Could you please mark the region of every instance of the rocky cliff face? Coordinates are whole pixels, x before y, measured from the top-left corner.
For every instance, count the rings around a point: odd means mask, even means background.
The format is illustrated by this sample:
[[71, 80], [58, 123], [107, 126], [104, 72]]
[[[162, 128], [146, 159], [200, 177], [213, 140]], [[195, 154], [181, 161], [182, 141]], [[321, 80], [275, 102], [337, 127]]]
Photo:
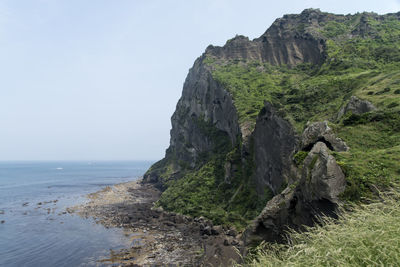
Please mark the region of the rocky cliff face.
[[[192, 181], [203, 178], [207, 188], [224, 195], [218, 207], [227, 213], [251, 196], [256, 203], [246, 203], [245, 210], [249, 207], [254, 209], [274, 196], [253, 223], [252, 228], [246, 231], [245, 240], [250, 244], [254, 239], [279, 240], [283, 231], [289, 227], [301, 229], [302, 225], [311, 225], [319, 214], [334, 215], [339, 202], [338, 197], [343, 191], [346, 184], [344, 175], [330, 152], [350, 151], [348, 145], [335, 135], [325, 119], [339, 120], [346, 112], [361, 113], [374, 111], [375, 107], [369, 102], [353, 97], [348, 101], [352, 92], [361, 87], [353, 77], [347, 80], [328, 75], [315, 82], [315, 76], [331, 71], [337, 72], [347, 68], [352, 61], [352, 52], [341, 58], [341, 47], [343, 40], [350, 40], [345, 49], [357, 40], [363, 40], [366, 36], [380, 38], [376, 29], [371, 26], [370, 19], [385, 20], [385, 16], [366, 14], [351, 16], [333, 15], [309, 8], [298, 15], [287, 15], [275, 21], [269, 29], [260, 37], [251, 41], [246, 37], [238, 36], [230, 40], [222, 47], [209, 46], [203, 55], [196, 60], [185, 81], [182, 94], [172, 118], [171, 140], [164, 159], [154, 164], [144, 177], [144, 182], [156, 183], [162, 190], [176, 186], [175, 181], [183, 181], [182, 188], [190, 189], [197, 199], [210, 199], [204, 187], [200, 193], [188, 185], [198, 185], [204, 181]], [[219, 65], [228, 69], [234, 65], [239, 74], [250, 72], [251, 64], [258, 66], [249, 76], [243, 75], [236, 83], [230, 84], [231, 88], [214, 76]], [[268, 99], [253, 122], [248, 120], [256, 117], [246, 116], [246, 107], [240, 106], [242, 99], [259, 108], [255, 103], [260, 95]], [[173, 201], [186, 192], [166, 191], [170, 196], [163, 202]], [[311, 114], [315, 123], [306, 123], [309, 118], [304, 118], [305, 114]], [[361, 51], [358, 59], [362, 64], [365, 51]], [[388, 20], [399, 19], [400, 13], [391, 16]], [[209, 179], [222, 173], [223, 178]], [[390, 48], [383, 53], [395, 53]], [[371, 50], [371, 54], [381, 52], [380, 50]], [[192, 212], [194, 208], [190, 206], [186, 211]], [[315, 68], [321, 68], [321, 72], [316, 72]], [[262, 80], [263, 75], [271, 78]], [[254, 83], [246, 83], [253, 78]], [[301, 132], [298, 125], [301, 121]], [[320, 121], [314, 119], [322, 117]]]
[[199, 124], [201, 120], [208, 123], [227, 136], [232, 144], [236, 143], [240, 132], [238, 124], [238, 119], [236, 111], [233, 105], [232, 96], [220, 85], [213, 79], [210, 70], [202, 61], [204, 57], [198, 58], [189, 73], [184, 84], [182, 96], [177, 105], [176, 110], [171, 119], [172, 124], [170, 148], [175, 155], [177, 159], [188, 163], [193, 167], [195, 166], [201, 153], [212, 151], [216, 144], [208, 132], [204, 131]]
[[[171, 119], [172, 125], [170, 144], [165, 157], [173, 161], [165, 160], [161, 166], [162, 172], [166, 171], [165, 165], [169, 165], [171, 177], [178, 178], [183, 166], [189, 166], [193, 169], [207, 159], [207, 155], [219, 146], [201, 124], [205, 122], [210, 124], [218, 131], [220, 136], [226, 136], [230, 141], [232, 145], [236, 144], [241, 138], [249, 136], [252, 132], [246, 132], [246, 127], [239, 128], [237, 111], [233, 103], [232, 95], [212, 77], [212, 68], [203, 62], [208, 56], [223, 61], [241, 60], [267, 62], [273, 65], [279, 65], [283, 64], [294, 65], [301, 63], [321, 64], [324, 59], [324, 40], [314, 32], [304, 31], [292, 31], [295, 24], [312, 22], [318, 24], [324, 17], [320, 10], [306, 10], [300, 15], [292, 15], [276, 20], [270, 28], [259, 38], [251, 41], [246, 37], [238, 36], [228, 41], [226, 45], [222, 47], [209, 46], [204, 54], [196, 60], [184, 83], [182, 96], [178, 102], [176, 109]], [[160, 181], [159, 173], [160, 166], [145, 174], [144, 180], [153, 182]], [[261, 184], [271, 186], [271, 179], [278, 179], [269, 176], [276, 176], [277, 171], [273, 171], [274, 174], [268, 175], [264, 173]], [[275, 192], [282, 182], [277, 182], [272, 187]], [[277, 166], [277, 168], [279, 173], [283, 166]], [[270, 173], [272, 170], [263, 170]], [[286, 151], [284, 156], [288, 156]], [[262, 172], [258, 168], [258, 173]]]
[[[186, 170], [194, 169], [205, 163], [207, 159], [219, 150], [226, 150], [225, 146], [233, 145], [237, 143], [241, 137], [237, 113], [233, 103], [232, 96], [219, 84], [213, 79], [210, 68], [203, 62], [205, 55], [201, 56], [203, 57], [198, 58], [190, 70], [183, 87], [182, 95], [177, 104], [176, 109], [171, 119], [172, 126], [171, 133], [170, 146], [167, 150], [165, 159], [157, 164], [145, 174], [144, 181], [156, 183], [163, 189], [167, 180], [180, 178]], [[167, 172], [169, 177], [160, 177]]]

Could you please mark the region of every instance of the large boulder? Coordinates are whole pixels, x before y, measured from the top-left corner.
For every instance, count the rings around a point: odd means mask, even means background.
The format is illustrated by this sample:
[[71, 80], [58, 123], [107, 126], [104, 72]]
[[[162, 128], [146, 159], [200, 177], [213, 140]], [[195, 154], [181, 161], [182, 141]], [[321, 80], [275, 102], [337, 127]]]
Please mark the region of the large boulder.
[[345, 176], [332, 155], [329, 154], [329, 150], [325, 143], [317, 142], [309, 153], [305, 160], [301, 169], [298, 174], [297, 181], [289, 186], [279, 194], [269, 201], [264, 209], [259, 216], [255, 219], [250, 227], [243, 233], [243, 239], [246, 245], [256, 244], [261, 241], [280, 242], [285, 240], [285, 232], [289, 229], [301, 230], [306, 226], [311, 226], [315, 224], [319, 216], [323, 215], [336, 217], [337, 209], [339, 202], [338, 196], [344, 191], [346, 183]]
[[349, 149], [345, 142], [339, 138], [336, 137], [332, 129], [328, 125], [327, 120], [322, 122], [316, 122], [308, 125], [306, 129], [304, 130], [301, 138], [302, 150], [308, 151], [318, 142], [324, 142], [331, 150], [336, 151], [348, 151]]
[[351, 112], [354, 114], [361, 114], [375, 110], [376, 110], [376, 107], [371, 103], [369, 101], [360, 99], [355, 96], [352, 96], [347, 104], [340, 109], [338, 113], [337, 118], [338, 120], [344, 115], [349, 112]]
[[323, 142], [317, 142], [314, 146], [304, 161], [303, 167], [301, 171], [301, 191], [305, 200], [309, 200], [311, 201], [324, 199], [336, 204], [338, 203], [338, 195], [343, 192], [345, 188], [346, 182], [345, 176], [335, 159], [329, 152], [328, 148]]

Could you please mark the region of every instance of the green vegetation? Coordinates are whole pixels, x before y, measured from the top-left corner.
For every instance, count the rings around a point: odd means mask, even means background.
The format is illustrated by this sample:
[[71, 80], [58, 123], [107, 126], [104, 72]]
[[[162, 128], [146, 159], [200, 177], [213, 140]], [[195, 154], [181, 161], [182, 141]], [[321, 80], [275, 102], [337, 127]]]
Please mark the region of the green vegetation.
[[296, 164], [296, 166], [300, 167], [302, 164], [305, 158], [307, 157], [308, 153], [307, 151], [301, 151], [297, 152], [294, 156], [294, 160]]
[[[394, 16], [389, 16], [382, 20], [378, 19], [374, 14], [367, 14], [363, 13], [350, 17], [340, 23], [333, 21], [328, 21], [320, 31], [324, 36], [330, 38], [327, 43], [328, 50], [329, 66], [327, 64], [325, 69], [336, 70], [345, 70], [350, 68], [371, 69], [379, 69], [384, 64], [391, 65], [395, 68], [398, 68], [400, 60], [400, 21]], [[352, 38], [348, 38], [349, 35], [353, 35], [354, 31], [357, 35]]]
[[[344, 100], [360, 91], [365, 88], [380, 75], [379, 71], [359, 69], [345, 72], [338, 75], [336, 71], [328, 71], [323, 69], [325, 65], [319, 69], [315, 69], [306, 64], [299, 65], [295, 68], [290, 69], [283, 66], [275, 67], [255, 62], [243, 62], [235, 63], [229, 62], [222, 65], [213, 65], [214, 70], [213, 75], [216, 80], [225, 86], [231, 93], [235, 101], [235, 105], [238, 111], [240, 124], [250, 122], [254, 127], [256, 118], [265, 100], [271, 102], [281, 115], [293, 124], [298, 132], [302, 132], [307, 121], [333, 120]], [[395, 69], [392, 74], [400, 74]], [[368, 98], [378, 98], [376, 95]]]
[[[204, 216], [212, 221], [216, 224], [233, 225], [240, 229], [244, 228], [247, 225], [248, 221], [258, 215], [265, 205], [268, 200], [272, 198], [272, 193], [269, 189], [265, 189], [265, 197], [261, 200], [255, 191], [255, 186], [249, 178], [251, 175], [245, 173], [250, 170], [247, 165], [243, 166], [240, 159], [240, 151], [238, 146], [224, 156], [223, 158], [223, 154], [217, 154], [198, 170], [189, 172], [183, 177], [173, 182], [163, 194], [157, 204], [167, 210], [197, 217]], [[227, 162], [232, 165], [235, 170], [232, 178], [228, 182], [225, 178], [224, 164]]]
[[240, 63], [229, 63], [225, 65], [214, 65], [216, 69], [213, 73], [214, 78], [225, 86], [231, 92], [233, 97], [235, 100], [235, 104], [239, 114], [239, 123], [241, 124], [247, 121], [252, 122], [254, 128], [256, 117], [263, 106], [264, 100], [276, 103], [281, 95], [281, 89], [279, 85], [282, 79], [282, 74], [275, 68], [265, 64], [258, 64], [256, 61], [245, 65]]
[[174, 172], [174, 162], [175, 162], [173, 158], [167, 158], [167, 157], [152, 165], [147, 171], [145, 175], [149, 173], [152, 173], [156, 175], [160, 180], [159, 182], [166, 186], [167, 186], [169, 182], [173, 179], [172, 176]]
[[327, 218], [322, 219], [322, 224], [308, 229], [308, 232], [299, 233], [293, 231], [288, 234], [289, 245], [279, 244], [269, 244], [265, 243], [258, 247], [243, 266], [275, 266], [273, 267], [286, 266], [397, 266], [400, 261], [400, 247], [399, 243], [400, 229], [400, 202], [398, 193], [393, 196], [385, 196], [382, 201], [375, 203], [362, 205], [354, 207], [351, 212], [343, 212], [338, 221]]
[[399, 165], [400, 159], [400, 112], [379, 111], [360, 115], [350, 114], [343, 119], [342, 124], [335, 127], [339, 136], [344, 139], [351, 148], [350, 152], [334, 153], [336, 158], [345, 172], [348, 185], [343, 197], [350, 200], [357, 200], [367, 197], [372, 197], [372, 193], [378, 188], [382, 190], [389, 187], [391, 183], [400, 181], [400, 169]]

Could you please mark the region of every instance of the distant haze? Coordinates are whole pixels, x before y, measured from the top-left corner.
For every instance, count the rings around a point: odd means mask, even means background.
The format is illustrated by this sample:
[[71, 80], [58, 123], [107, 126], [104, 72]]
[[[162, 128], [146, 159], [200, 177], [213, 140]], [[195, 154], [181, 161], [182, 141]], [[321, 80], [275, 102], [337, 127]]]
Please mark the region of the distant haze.
[[400, 8], [400, 0], [347, 1], [339, 0], [331, 1], [273, 1], [211, 0], [185, 1], [87, 0], [0, 0], [0, 160], [79, 160], [160, 159], [169, 143], [170, 118], [181, 93], [183, 83], [189, 69], [195, 60], [209, 44], [222, 45], [237, 34], [245, 35], [252, 39], [261, 36], [275, 19], [289, 13], [299, 13], [306, 8], [319, 8], [325, 12], [346, 14], [371, 10], [380, 14], [398, 12]]

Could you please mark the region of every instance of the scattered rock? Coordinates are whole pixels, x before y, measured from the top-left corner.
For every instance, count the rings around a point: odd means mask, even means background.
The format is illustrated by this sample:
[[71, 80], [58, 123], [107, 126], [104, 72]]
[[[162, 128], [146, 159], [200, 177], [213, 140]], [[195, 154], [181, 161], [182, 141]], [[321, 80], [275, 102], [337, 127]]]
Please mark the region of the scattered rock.
[[239, 245], [239, 242], [235, 239], [234, 238], [231, 242], [231, 245], [235, 246]]
[[[182, 266], [200, 266], [205, 262], [212, 261], [213, 266], [220, 266], [232, 258], [239, 261], [239, 257], [232, 246], [224, 247], [222, 242], [226, 237], [221, 226], [213, 226], [209, 220], [203, 217], [199, 217], [194, 220], [190, 217], [153, 208], [153, 204], [159, 197], [160, 191], [151, 186], [138, 183], [129, 183], [114, 186], [110, 189], [91, 194], [89, 202], [79, 206], [68, 208], [67, 212], [75, 212], [84, 218], [93, 217], [97, 223], [101, 223], [105, 228], [122, 227], [133, 237], [142, 239], [141, 246], [133, 246], [126, 250], [117, 251], [111, 256], [115, 264], [134, 266], [163, 266], [167, 264]], [[218, 259], [214, 261], [213, 257], [217, 251]]]
[[229, 229], [226, 234], [229, 236], [236, 237], [237, 233], [235, 229]]
[[5, 214], [4, 210], [0, 210], [0, 215]]
[[1, 220], [0, 223], [3, 224], [5, 223], [5, 220]]
[[42, 202], [38, 202], [37, 205], [39, 206], [43, 204]]
[[228, 239], [224, 239], [224, 243], [223, 243], [225, 246], [229, 246], [230, 244], [230, 243]]
[[183, 216], [179, 215], [178, 215], [174, 217], [174, 221], [176, 224], [180, 224], [185, 223], [185, 218]]
[[373, 104], [366, 100], [362, 100], [355, 96], [352, 96], [349, 101], [346, 105], [342, 107], [338, 113], [337, 118], [338, 120], [344, 115], [349, 112], [351, 112], [354, 114], [361, 114], [375, 110], [376, 110], [376, 108]]
[[24, 207], [29, 205], [29, 202], [25, 202], [21, 205], [23, 206], [24, 206]]
[[66, 212], [71, 213], [75, 212], [74, 211], [74, 209], [70, 208], [66, 208]]
[[163, 223], [167, 226], [170, 226], [171, 227], [176, 225], [172, 222], [170, 221], [166, 221]]
[[207, 225], [208, 226], [206, 226], [202, 229], [200, 231], [201, 235], [210, 235], [212, 234], [211, 227]]
[[214, 235], [218, 235], [223, 232], [222, 226], [215, 226], [211, 228], [211, 234]]

